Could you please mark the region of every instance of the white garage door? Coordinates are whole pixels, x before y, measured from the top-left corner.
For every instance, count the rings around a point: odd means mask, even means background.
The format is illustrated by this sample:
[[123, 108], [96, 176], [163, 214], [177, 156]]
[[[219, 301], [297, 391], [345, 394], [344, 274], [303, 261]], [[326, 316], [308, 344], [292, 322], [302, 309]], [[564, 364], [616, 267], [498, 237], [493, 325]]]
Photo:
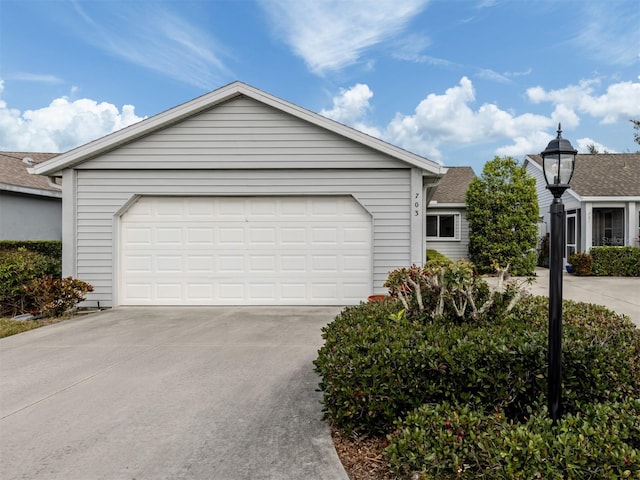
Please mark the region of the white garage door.
[[369, 295], [372, 287], [371, 230], [371, 217], [352, 197], [141, 197], [121, 218], [120, 228], [119, 303], [123, 305], [278, 305], [337, 305], [358, 303]]

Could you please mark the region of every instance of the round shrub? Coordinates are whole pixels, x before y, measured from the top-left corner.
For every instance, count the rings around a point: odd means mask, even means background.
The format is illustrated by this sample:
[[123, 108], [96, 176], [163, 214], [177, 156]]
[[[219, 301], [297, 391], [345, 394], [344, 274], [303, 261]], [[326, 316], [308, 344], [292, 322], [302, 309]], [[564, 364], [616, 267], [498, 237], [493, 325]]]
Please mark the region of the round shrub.
[[566, 415], [554, 425], [544, 409], [529, 416], [521, 423], [512, 422], [499, 411], [487, 413], [456, 404], [425, 405], [408, 414], [404, 420], [397, 422], [395, 432], [389, 436], [390, 443], [387, 449], [388, 460], [396, 474], [409, 478], [434, 479], [493, 479], [498, 480], [527, 479], [560, 479], [567, 480], [640, 478], [640, 399], [630, 399], [622, 402], [580, 405], [580, 413]]
[[[393, 422], [421, 405], [448, 402], [466, 405], [480, 411], [491, 412], [497, 408], [508, 418], [516, 421], [525, 417], [532, 406], [539, 408], [545, 404], [548, 336], [547, 325], [547, 299], [540, 297], [526, 297], [519, 302], [508, 315], [483, 321], [452, 322], [442, 318], [425, 321], [406, 316], [400, 302], [391, 300], [380, 304], [363, 304], [345, 309], [334, 321], [323, 329], [324, 344], [315, 362], [316, 371], [320, 374], [325, 416], [331, 423], [347, 432], [388, 433], [393, 427]], [[580, 402], [620, 401], [625, 398], [640, 398], [640, 333], [629, 320], [600, 307], [568, 302], [565, 306], [563, 337], [563, 400], [566, 413], [577, 412]]]
[[0, 316], [12, 316], [27, 311], [30, 307], [22, 286], [31, 280], [47, 275], [55, 267], [51, 258], [24, 248], [19, 248], [15, 250], [0, 251]]
[[592, 274], [593, 262], [593, 258], [588, 253], [582, 252], [578, 252], [570, 255], [568, 262], [572, 268], [575, 275], [580, 276], [588, 276]]

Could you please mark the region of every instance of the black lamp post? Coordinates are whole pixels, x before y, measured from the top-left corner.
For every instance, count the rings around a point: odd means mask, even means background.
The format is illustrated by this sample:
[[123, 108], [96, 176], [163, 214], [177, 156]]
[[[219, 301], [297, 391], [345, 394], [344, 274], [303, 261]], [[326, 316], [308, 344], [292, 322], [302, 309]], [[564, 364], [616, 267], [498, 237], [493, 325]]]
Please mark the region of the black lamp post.
[[548, 386], [548, 405], [551, 418], [555, 423], [561, 416], [561, 366], [562, 340], [562, 286], [564, 221], [565, 211], [561, 196], [569, 187], [569, 183], [573, 174], [577, 151], [572, 146], [570, 142], [562, 137], [561, 125], [558, 124], [557, 138], [550, 141], [546, 148], [542, 153], [544, 175], [547, 187], [554, 197], [550, 209], [550, 229], [551, 227], [549, 268], [550, 274], [549, 295]]

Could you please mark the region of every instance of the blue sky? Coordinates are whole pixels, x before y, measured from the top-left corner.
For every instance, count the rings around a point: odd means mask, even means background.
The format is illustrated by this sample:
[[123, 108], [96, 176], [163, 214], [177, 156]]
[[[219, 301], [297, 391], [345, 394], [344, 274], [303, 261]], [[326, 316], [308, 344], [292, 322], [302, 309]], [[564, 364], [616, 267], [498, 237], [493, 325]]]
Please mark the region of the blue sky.
[[640, 5], [638, 0], [391, 0], [183, 0], [179, 1], [133, 0], [0, 0], [0, 150], [58, 152], [67, 150], [237, 80], [449, 166], [470, 165], [479, 175], [485, 162], [500, 154], [519, 158], [543, 150], [561, 121], [565, 136], [582, 152], [592, 143], [601, 151], [620, 152], [637, 151], [630, 119], [640, 119]]

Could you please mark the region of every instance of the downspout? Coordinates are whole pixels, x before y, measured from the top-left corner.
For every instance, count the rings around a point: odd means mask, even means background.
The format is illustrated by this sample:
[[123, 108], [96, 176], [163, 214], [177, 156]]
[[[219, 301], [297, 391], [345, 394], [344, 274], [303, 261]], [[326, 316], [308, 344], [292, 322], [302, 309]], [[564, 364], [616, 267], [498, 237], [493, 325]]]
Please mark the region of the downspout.
[[436, 190], [447, 171], [447, 167], [440, 167], [438, 174], [434, 177], [424, 177], [427, 178], [434, 179], [429, 183], [423, 183], [423, 195], [424, 203], [422, 217], [423, 221], [422, 234], [422, 251], [424, 255], [424, 259], [426, 260], [426, 252], [428, 248], [426, 234], [426, 217], [428, 210], [428, 206]]
[[[53, 188], [61, 191], [62, 190], [62, 186], [60, 184], [56, 183], [56, 179], [60, 177], [52, 176], [47, 176], [47, 182], [49, 186]], [[27, 167], [27, 172], [31, 175], [38, 175], [35, 171], [33, 167], [29, 167], [28, 169]]]
[[56, 184], [56, 179], [61, 177], [50, 176], [47, 176], [47, 179], [48, 185], [52, 187], [61, 191], [63, 186], [57, 183]]

